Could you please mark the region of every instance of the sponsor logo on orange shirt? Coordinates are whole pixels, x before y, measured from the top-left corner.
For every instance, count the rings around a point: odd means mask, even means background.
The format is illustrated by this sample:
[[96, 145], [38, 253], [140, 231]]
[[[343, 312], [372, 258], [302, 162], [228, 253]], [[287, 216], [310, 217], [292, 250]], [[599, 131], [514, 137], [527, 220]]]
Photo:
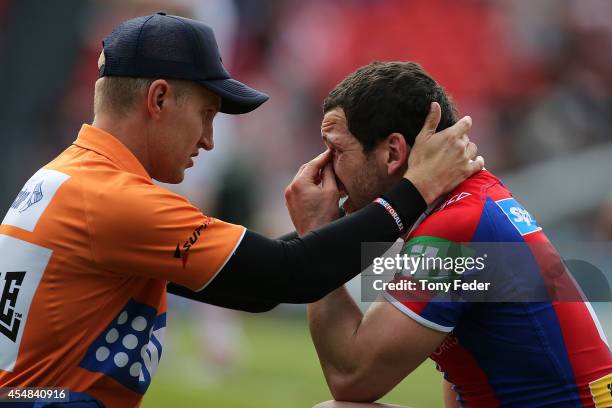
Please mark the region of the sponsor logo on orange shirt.
[[202, 232], [213, 222], [213, 218], [207, 217], [206, 221], [195, 229], [192, 234], [185, 242], [181, 249], [180, 243], [177, 244], [173, 257], [178, 259], [182, 259], [183, 269], [185, 269], [189, 256], [189, 252], [192, 246], [196, 244]]

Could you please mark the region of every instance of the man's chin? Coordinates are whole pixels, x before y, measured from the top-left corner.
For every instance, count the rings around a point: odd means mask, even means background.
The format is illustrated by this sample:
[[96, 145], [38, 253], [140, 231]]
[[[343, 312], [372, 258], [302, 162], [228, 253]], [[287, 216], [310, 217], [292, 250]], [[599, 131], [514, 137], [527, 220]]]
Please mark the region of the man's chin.
[[153, 177], [156, 180], [163, 183], [170, 184], [180, 184], [184, 179], [184, 174], [185, 176], [184, 170], [179, 173], [173, 175], [169, 175]]

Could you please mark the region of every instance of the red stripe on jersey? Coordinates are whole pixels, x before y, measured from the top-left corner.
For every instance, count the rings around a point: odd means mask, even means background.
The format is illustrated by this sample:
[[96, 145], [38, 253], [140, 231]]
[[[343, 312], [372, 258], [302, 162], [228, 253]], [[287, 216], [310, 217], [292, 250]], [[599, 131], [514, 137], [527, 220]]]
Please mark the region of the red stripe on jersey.
[[[551, 244], [550, 249], [556, 253], [552, 256], [543, 245], [549, 242], [543, 233], [539, 232], [523, 237], [529, 244], [540, 270], [545, 272], [543, 277], [549, 289], [553, 288], [563, 293], [549, 293], [560, 300], [552, 302], [561, 330], [566, 351], [571, 350], [567, 356], [573, 371], [578, 391], [584, 407], [594, 407], [594, 401], [588, 384], [612, 372], [612, 357], [608, 347], [600, 336], [599, 331], [589, 309], [586, 304], [586, 299], [579, 301], [582, 297], [566, 269], [563, 275], [553, 274], [552, 279], [546, 272], [560, 266], [553, 264], [559, 260], [558, 255]], [[568, 293], [572, 290], [576, 292]]]
[[[592, 319], [583, 318], [591, 315], [585, 303], [577, 302], [554, 302], [553, 306], [557, 315], [567, 350], [575, 350], [567, 355], [573, 370], [579, 394], [583, 402], [584, 407], [594, 407], [594, 401], [589, 388], [589, 383], [601, 378], [612, 372], [612, 358], [608, 349], [600, 338], [597, 328]], [[583, 373], [578, 377], [576, 373]], [[600, 364], [592, 364], [597, 361]]]
[[451, 333], [442, 344], [430, 357], [439, 367], [443, 367], [446, 373], [446, 379], [453, 384], [461, 384], [461, 387], [456, 389], [460, 396], [467, 406], [472, 407], [494, 408], [501, 406], [492, 387], [488, 381], [488, 377], [482, 369], [473, 355], [459, 343], [459, 339]]

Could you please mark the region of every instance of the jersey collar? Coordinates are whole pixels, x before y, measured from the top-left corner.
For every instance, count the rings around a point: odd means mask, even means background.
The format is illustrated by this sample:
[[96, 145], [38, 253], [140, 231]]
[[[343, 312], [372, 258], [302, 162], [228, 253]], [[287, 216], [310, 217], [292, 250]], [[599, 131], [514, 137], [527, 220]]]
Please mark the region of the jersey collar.
[[79, 147], [93, 151], [105, 157], [120, 167], [121, 169], [134, 174], [142, 176], [150, 180], [151, 178], [140, 162], [128, 148], [111, 134], [100, 129], [87, 124], [83, 124], [79, 132], [77, 140], [73, 144]]

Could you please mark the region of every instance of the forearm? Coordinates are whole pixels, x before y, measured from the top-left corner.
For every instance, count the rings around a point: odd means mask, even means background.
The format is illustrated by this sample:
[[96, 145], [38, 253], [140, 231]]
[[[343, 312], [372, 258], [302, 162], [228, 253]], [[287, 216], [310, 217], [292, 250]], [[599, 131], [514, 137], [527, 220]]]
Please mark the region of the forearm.
[[[201, 291], [203, 295], [213, 292], [218, 296], [230, 295], [235, 298], [246, 297], [256, 300], [280, 303], [310, 303], [316, 301], [348, 281], [361, 271], [361, 242], [394, 242], [403, 230], [398, 228], [397, 222], [381, 205], [373, 203], [351, 215], [338, 220], [303, 236], [286, 241], [269, 239], [251, 231], [247, 231], [235, 253], [220, 272], [206, 288]], [[411, 225], [424, 209], [425, 205], [417, 190], [408, 182], [404, 182], [391, 191], [388, 199], [397, 209], [404, 227]]]
[[[169, 283], [167, 286], [168, 293], [188, 299], [221, 307], [252, 313], [261, 313], [269, 311], [278, 306], [278, 302], [264, 300], [247, 297], [243, 295], [239, 296], [234, 296], [230, 293], [218, 290], [211, 290], [196, 292], [175, 283]], [[297, 231], [292, 231], [277, 238], [277, 240], [288, 241], [298, 238]]]
[[292, 231], [292, 232], [285, 234], [277, 238], [277, 240], [284, 241], [290, 241], [299, 237], [298, 233], [296, 231]]
[[337, 377], [352, 374], [359, 368], [361, 351], [356, 349], [356, 335], [363, 316], [361, 311], [344, 286], [342, 286], [317, 302], [308, 305], [308, 318], [311, 335], [324, 373], [330, 387]]
[[269, 311], [278, 306], [278, 302], [270, 301], [248, 297], [242, 295], [236, 296], [226, 292], [216, 291], [206, 291], [196, 292], [177, 284], [169, 283], [167, 287], [168, 293], [185, 298], [196, 301], [230, 309], [252, 313], [261, 313]]

